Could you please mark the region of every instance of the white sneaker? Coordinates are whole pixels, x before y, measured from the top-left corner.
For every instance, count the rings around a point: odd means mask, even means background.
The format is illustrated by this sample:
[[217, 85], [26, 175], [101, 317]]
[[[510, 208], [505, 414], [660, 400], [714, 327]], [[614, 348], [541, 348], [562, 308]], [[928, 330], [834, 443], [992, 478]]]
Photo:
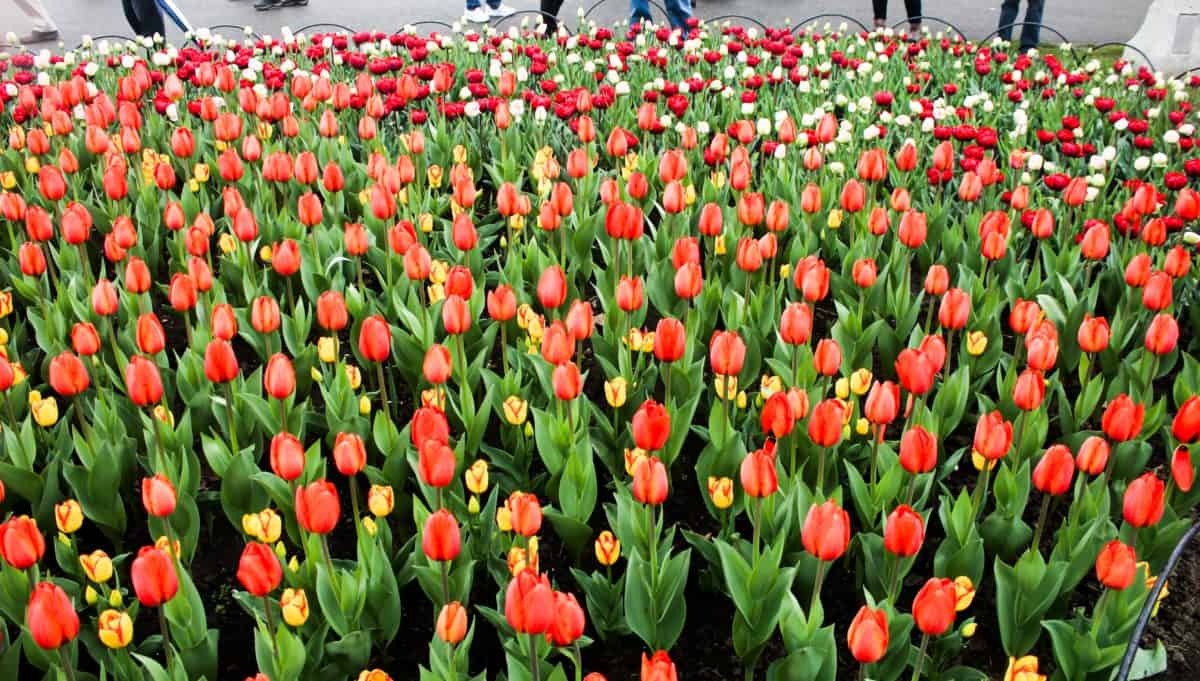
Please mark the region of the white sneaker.
[[464, 17], [468, 22], [477, 23], [488, 23], [491, 17], [487, 11], [481, 7], [470, 10], [467, 10]]
[[517, 10], [502, 3], [500, 6], [494, 8], [489, 7], [487, 11], [491, 18], [502, 18], [507, 17], [515, 13]]

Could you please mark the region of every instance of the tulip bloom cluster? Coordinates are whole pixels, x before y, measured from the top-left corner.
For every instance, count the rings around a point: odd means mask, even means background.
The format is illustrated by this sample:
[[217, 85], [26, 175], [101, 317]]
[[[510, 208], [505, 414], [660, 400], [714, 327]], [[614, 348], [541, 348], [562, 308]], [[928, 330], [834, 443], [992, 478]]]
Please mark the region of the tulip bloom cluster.
[[[1000, 677], [967, 647], [973, 635], [1008, 657], [1007, 680], [1044, 681], [1034, 651], [1053, 651], [1045, 666], [1072, 678], [1106, 676], [1167, 556], [1200, 503], [1195, 481], [1200, 442], [1199, 156], [1195, 103], [1200, 77], [1172, 81], [1130, 63], [1066, 60], [937, 34], [855, 33], [834, 25], [754, 29], [693, 23], [681, 31], [642, 25], [547, 36], [526, 24], [506, 32], [297, 34], [232, 41], [203, 30], [185, 47], [88, 42], [69, 53], [0, 59], [0, 512], [0, 620], [14, 667], [133, 680], [227, 678], [235, 667], [269, 680], [516, 677], [686, 679], [709, 648], [746, 678], [833, 677], [847, 650], [865, 678]], [[504, 647], [503, 663], [471, 650], [479, 635]], [[218, 622], [253, 634], [219, 638]]]

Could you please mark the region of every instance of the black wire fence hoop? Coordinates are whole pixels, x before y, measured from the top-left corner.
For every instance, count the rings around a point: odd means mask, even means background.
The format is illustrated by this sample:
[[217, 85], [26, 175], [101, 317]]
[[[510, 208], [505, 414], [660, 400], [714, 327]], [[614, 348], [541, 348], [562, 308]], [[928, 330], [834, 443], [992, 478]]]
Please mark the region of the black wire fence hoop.
[[1196, 521], [1178, 541], [1157, 579], [1142, 608], [1114, 681], [1123, 681], [1127, 680], [1145, 628], [1151, 616], [1160, 594], [1167, 583], [1167, 579], [1181, 557], [1184, 550], [1191, 541], [1200, 531], [1200, 521]]
[[1053, 33], [1059, 38], [1062, 43], [1068, 43], [1070, 42], [1064, 34], [1052, 26], [1039, 22], [1018, 21], [1001, 26], [977, 42], [983, 44], [988, 42], [999, 35], [1004, 30], [1011, 30], [1018, 27], [1023, 28], [1027, 26], [1037, 26], [1039, 30], [1044, 29]]
[[292, 32], [297, 34], [308, 32], [313, 29], [334, 28], [347, 34], [352, 35], [358, 32], [354, 29], [339, 23], [331, 22], [318, 22], [301, 27]]
[[798, 31], [805, 29], [806, 26], [820, 19], [840, 19], [852, 23], [856, 25], [865, 32], [870, 32], [870, 28], [860, 20], [845, 14], [835, 13], [821, 13], [809, 17], [798, 22], [791, 32], [794, 34]]
[[447, 31], [453, 31], [453, 26], [449, 23], [436, 20], [424, 20], [407, 24], [406, 24], [394, 32], [396, 34], [404, 34], [408, 28], [417, 28], [423, 26], [435, 26], [443, 28]]
[[1099, 50], [1106, 47], [1115, 46], [1122, 46], [1128, 50], [1133, 50], [1142, 58], [1152, 71], [1156, 69], [1152, 61], [1144, 51], [1131, 43], [1120, 41], [1111, 41], [1089, 46], [1092, 51]]
[[[569, 29], [564, 22], [558, 21], [556, 15], [552, 13], [539, 10], [525, 10], [515, 12], [507, 16], [496, 19], [490, 25], [495, 28], [499, 28], [507, 22], [515, 18], [533, 15], [542, 20], [542, 23], [546, 24], [550, 23], [544, 20], [548, 18], [556, 21], [560, 29], [565, 30], [568, 35], [572, 35]], [[550, 34], [544, 37], [551, 38]]]
[[[118, 34], [105, 34], [97, 36], [89, 37], [90, 42], [95, 43], [107, 40], [112, 41], [133, 42], [137, 43], [137, 37]], [[80, 42], [75, 49], [78, 50], [83, 48], [84, 43]], [[23, 48], [25, 52], [34, 53], [27, 48]]]
[[895, 23], [890, 27], [894, 30], [905, 24], [910, 24], [914, 22], [920, 23], [928, 21], [944, 25], [953, 31], [959, 36], [965, 38], [965, 32], [961, 30], [958, 26], [947, 20], [941, 17], [930, 15], [920, 15], [904, 19]]

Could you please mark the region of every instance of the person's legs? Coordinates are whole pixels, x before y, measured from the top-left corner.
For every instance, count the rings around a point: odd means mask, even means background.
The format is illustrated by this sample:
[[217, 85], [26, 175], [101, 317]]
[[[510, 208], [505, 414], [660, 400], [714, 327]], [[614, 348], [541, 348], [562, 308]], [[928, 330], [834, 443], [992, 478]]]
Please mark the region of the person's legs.
[[631, 21], [635, 22], [647, 20], [652, 18], [649, 7], [649, 0], [631, 0]]
[[1004, 0], [1001, 7], [998, 27], [999, 31], [998, 35], [1002, 39], [1007, 41], [1012, 39], [1012, 24], [1016, 21], [1019, 8], [1019, 0]]
[[1020, 48], [1022, 52], [1038, 47], [1039, 42], [1040, 29], [1044, 8], [1044, 0], [1028, 0], [1024, 19], [1026, 23], [1021, 31]]
[[135, 34], [139, 36], [143, 34], [143, 26], [133, 6], [133, 0], [122, 0], [122, 8], [126, 18], [127, 22], [133, 30]]
[[140, 28], [135, 27], [135, 31], [140, 35], [150, 37], [156, 34], [165, 36], [165, 27], [162, 15], [155, 0], [132, 0], [132, 8], [137, 17], [140, 24]]
[[466, 0], [466, 10], [469, 11], [474, 10], [480, 8], [481, 4], [481, 0]]
[[685, 31], [687, 27], [686, 22], [692, 17], [691, 0], [666, 0], [666, 7], [671, 26]]
[[546, 24], [547, 28], [547, 35], [553, 35], [557, 30], [557, 15], [562, 5], [564, 0], [540, 0], [540, 10], [542, 13], [542, 18]]
[[921, 24], [922, 10], [922, 5], [921, 0], [905, 0], [906, 11], [909, 21], [910, 27], [910, 31], [915, 31], [919, 30]]
[[17, 6], [32, 24], [34, 34], [40, 34], [57, 33], [57, 27], [49, 13], [40, 0], [13, 0]]
[[886, 23], [887, 13], [887, 0], [872, 0], [873, 12], [873, 18], [877, 27], [882, 26]]

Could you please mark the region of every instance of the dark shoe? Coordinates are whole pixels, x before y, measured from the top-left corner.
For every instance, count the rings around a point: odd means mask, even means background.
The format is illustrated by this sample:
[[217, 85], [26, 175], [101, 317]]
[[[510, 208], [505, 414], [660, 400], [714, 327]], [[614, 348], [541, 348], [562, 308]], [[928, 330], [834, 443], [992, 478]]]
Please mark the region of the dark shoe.
[[267, 11], [280, 6], [280, 0], [257, 0], [254, 5], [254, 8], [259, 11]]
[[59, 39], [59, 31], [55, 29], [56, 30], [44, 31], [35, 30], [30, 33], [19, 37], [19, 42], [24, 45], [34, 44], [44, 42], [53, 41]]
[[309, 4], [309, 0], [281, 0], [277, 6], [283, 7], [306, 6]]

